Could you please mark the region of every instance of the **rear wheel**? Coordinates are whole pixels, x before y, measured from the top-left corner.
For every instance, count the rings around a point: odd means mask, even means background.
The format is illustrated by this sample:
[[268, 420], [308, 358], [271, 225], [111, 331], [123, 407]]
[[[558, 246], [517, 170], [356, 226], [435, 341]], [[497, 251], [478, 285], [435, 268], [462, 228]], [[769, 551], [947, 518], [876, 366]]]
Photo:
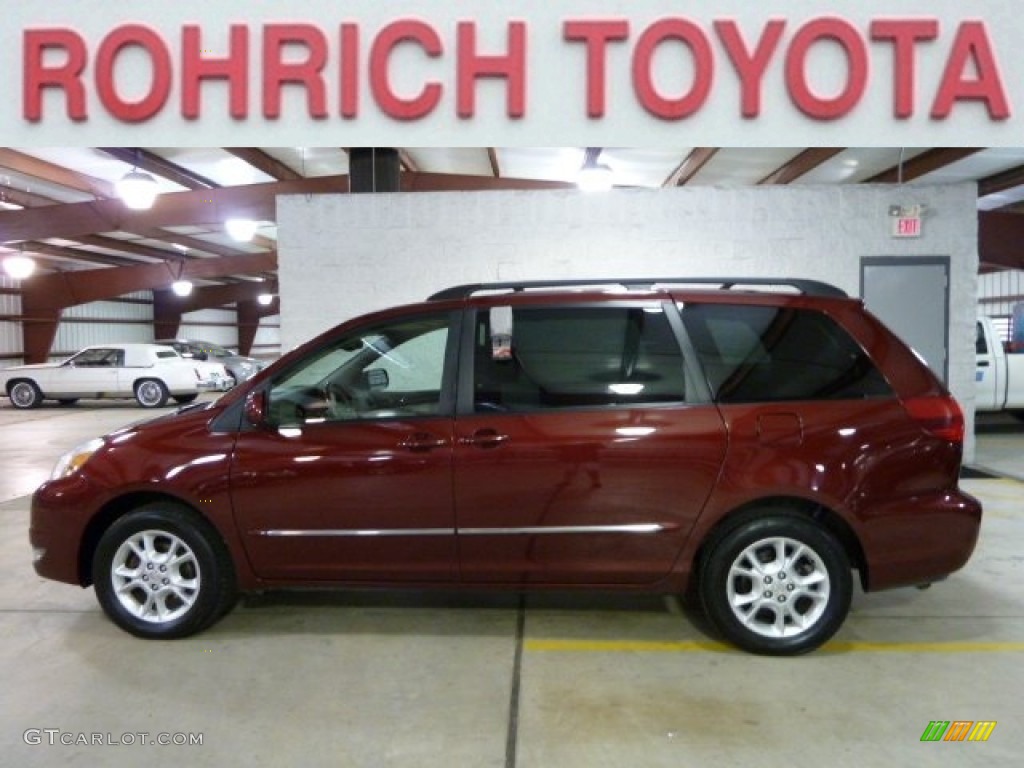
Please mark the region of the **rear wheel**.
[[8, 394], [12, 404], [15, 408], [24, 409], [30, 409], [37, 408], [41, 403], [43, 398], [42, 393], [38, 386], [32, 381], [28, 380], [18, 381], [11, 385]]
[[215, 529], [190, 509], [176, 504], [159, 502], [147, 505], [118, 519], [103, 535], [97, 547], [93, 563], [93, 579], [98, 601], [109, 618], [122, 629], [139, 637], [159, 639], [181, 638], [201, 631], [222, 617], [234, 603], [236, 594], [233, 568], [228, 553]]
[[137, 402], [143, 407], [148, 408], [155, 408], [164, 406], [169, 398], [169, 392], [163, 382], [157, 379], [143, 379], [135, 383], [134, 391]]
[[813, 650], [828, 640], [838, 629], [848, 613], [852, 592], [851, 568], [846, 553], [833, 535], [810, 520], [783, 510], [765, 510], [764, 516], [758, 515], [728, 530], [709, 547], [700, 572], [700, 591], [705, 610], [712, 623], [728, 640], [747, 651], [772, 655], [794, 655]]

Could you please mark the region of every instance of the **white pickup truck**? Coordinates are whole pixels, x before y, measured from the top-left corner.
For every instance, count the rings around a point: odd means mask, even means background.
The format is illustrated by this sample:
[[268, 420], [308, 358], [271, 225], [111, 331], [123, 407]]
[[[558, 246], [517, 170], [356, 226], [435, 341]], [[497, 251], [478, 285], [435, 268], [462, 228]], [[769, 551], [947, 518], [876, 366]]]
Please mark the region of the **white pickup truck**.
[[977, 320], [976, 355], [976, 408], [978, 412], [1005, 410], [1024, 420], [1024, 352], [1007, 352], [991, 318], [980, 315]]

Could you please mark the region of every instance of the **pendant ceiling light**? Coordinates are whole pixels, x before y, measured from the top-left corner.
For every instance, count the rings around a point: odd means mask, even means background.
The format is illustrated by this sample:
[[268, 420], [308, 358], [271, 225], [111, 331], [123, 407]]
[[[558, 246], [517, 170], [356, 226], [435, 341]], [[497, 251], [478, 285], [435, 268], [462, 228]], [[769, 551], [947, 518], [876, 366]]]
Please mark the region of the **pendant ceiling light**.
[[159, 192], [159, 186], [155, 178], [147, 173], [134, 169], [116, 183], [116, 191], [126, 207], [135, 210], [147, 210], [152, 207]]

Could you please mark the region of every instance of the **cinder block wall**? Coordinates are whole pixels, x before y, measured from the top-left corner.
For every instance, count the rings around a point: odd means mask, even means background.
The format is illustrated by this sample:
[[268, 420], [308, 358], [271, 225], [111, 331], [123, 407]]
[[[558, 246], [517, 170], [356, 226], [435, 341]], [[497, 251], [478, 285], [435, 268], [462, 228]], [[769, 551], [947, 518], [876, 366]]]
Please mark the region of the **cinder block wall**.
[[[941, 186], [892, 185], [800, 186], [769, 188], [681, 188], [661, 190], [623, 190], [588, 194], [576, 191], [383, 194], [281, 197], [278, 206], [282, 352], [352, 316], [398, 303], [415, 302], [444, 287], [465, 282], [523, 279], [654, 276], [796, 276], [826, 280], [858, 296], [862, 256], [949, 256], [951, 260], [950, 388], [965, 407], [973, 434], [974, 334], [978, 267], [976, 193], [973, 183]], [[889, 206], [923, 204], [927, 207], [922, 238], [899, 240], [889, 237]], [[973, 457], [973, 437], [966, 448]]]

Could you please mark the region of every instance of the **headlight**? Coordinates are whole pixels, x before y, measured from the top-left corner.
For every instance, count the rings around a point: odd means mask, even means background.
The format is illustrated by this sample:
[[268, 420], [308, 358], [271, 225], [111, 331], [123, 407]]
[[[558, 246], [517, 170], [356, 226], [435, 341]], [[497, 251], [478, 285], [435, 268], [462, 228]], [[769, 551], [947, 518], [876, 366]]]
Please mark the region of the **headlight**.
[[59, 458], [51, 474], [50, 479], [55, 480], [71, 475], [82, 467], [92, 455], [104, 445], [102, 438], [95, 438], [70, 450]]

